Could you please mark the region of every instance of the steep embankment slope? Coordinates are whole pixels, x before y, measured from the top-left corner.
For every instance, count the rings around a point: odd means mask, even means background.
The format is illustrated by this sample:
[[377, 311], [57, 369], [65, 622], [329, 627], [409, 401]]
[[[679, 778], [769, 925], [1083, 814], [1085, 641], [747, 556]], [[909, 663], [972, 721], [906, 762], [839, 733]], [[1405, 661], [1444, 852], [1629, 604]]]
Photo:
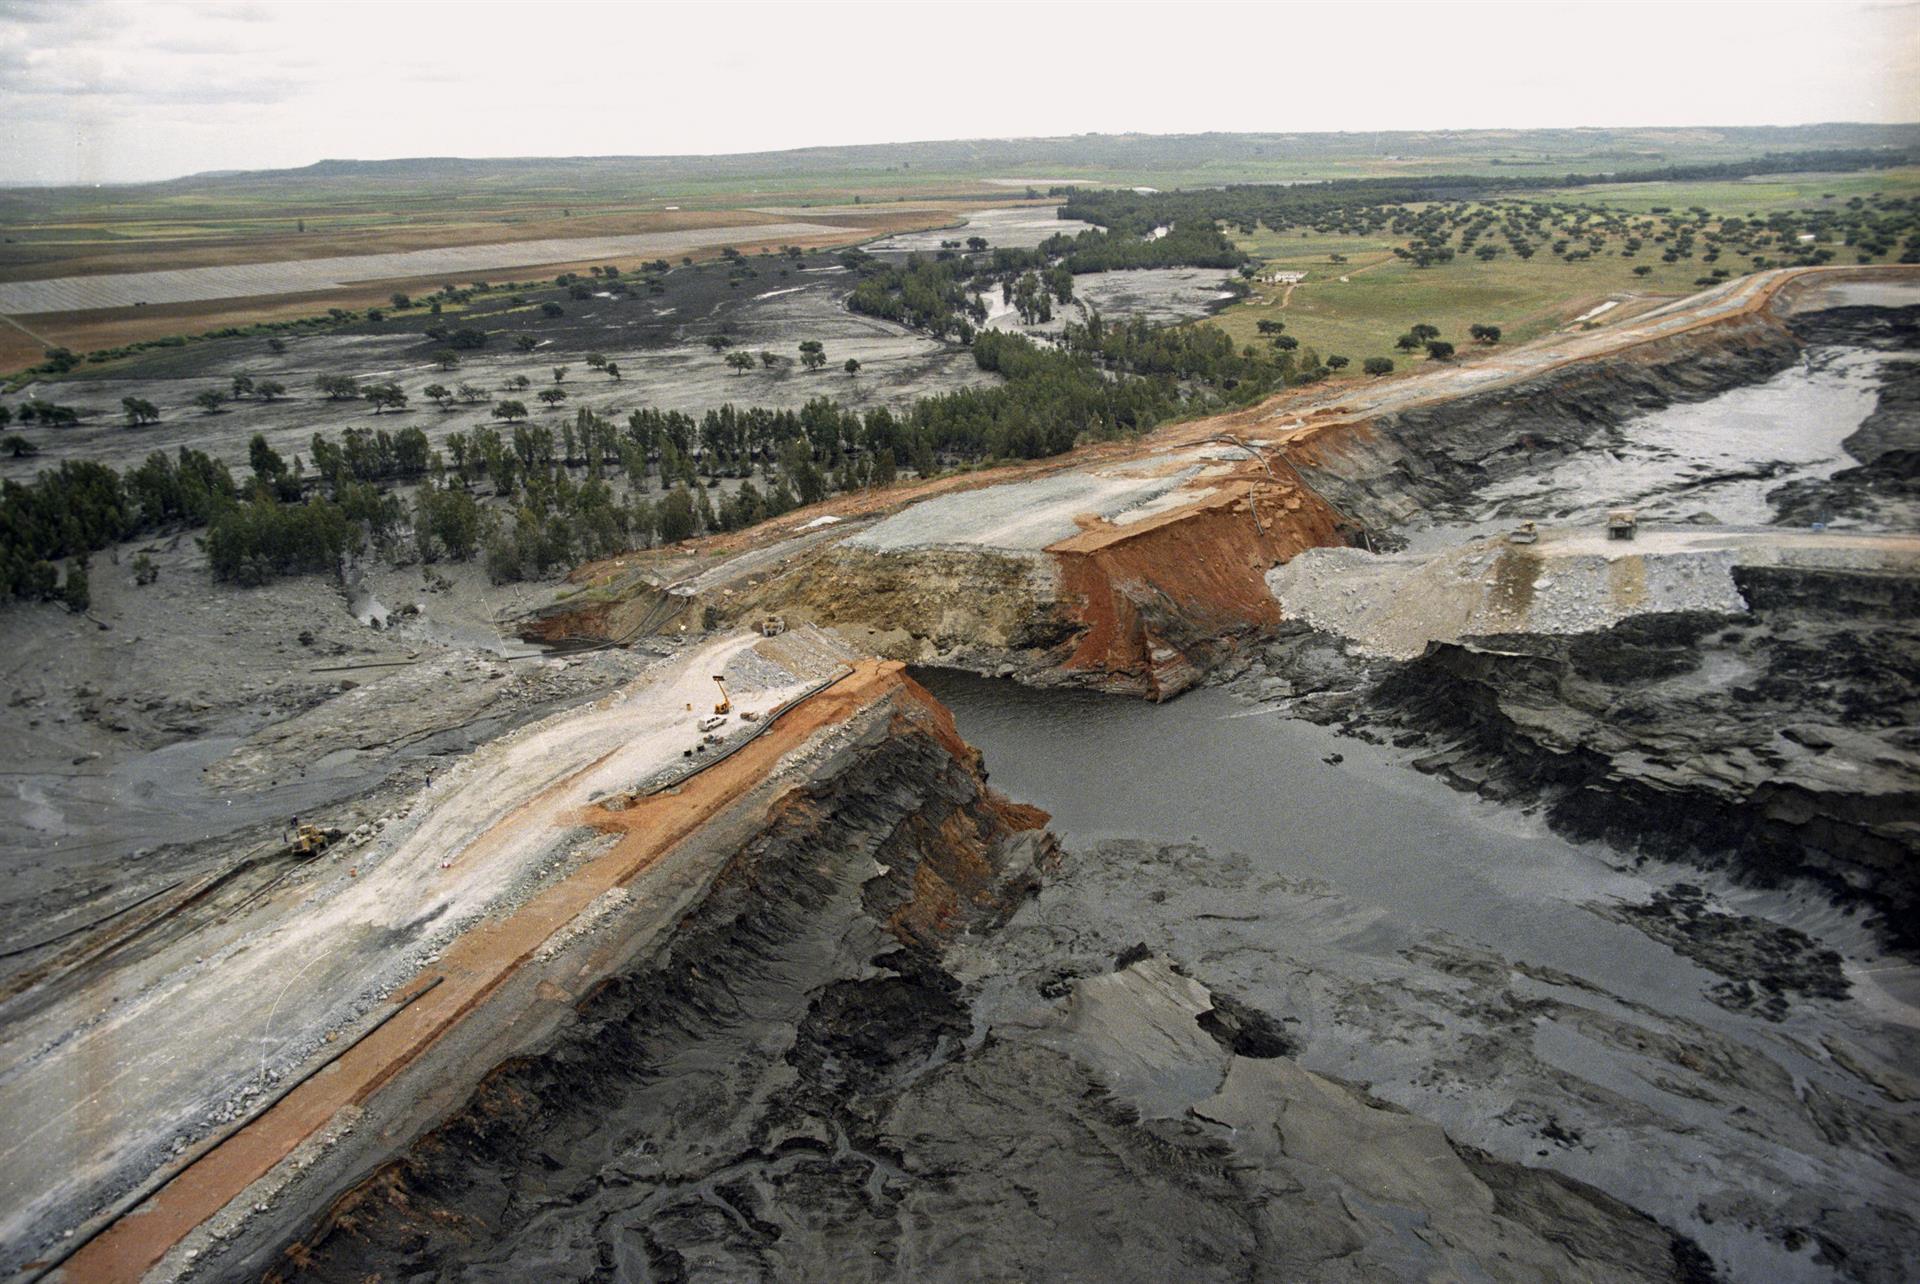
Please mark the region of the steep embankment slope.
[[[428, 1119], [463, 1100], [487, 1068], [539, 1044], [573, 1022], [573, 1004], [612, 971], [673, 950], [682, 915], [726, 887], [739, 852], [758, 834], [804, 817], [821, 845], [858, 814], [809, 801], [860, 762], [884, 772], [846, 786], [880, 811], [890, 908], [904, 936], [952, 931], [1011, 901], [1048, 853], [1039, 814], [993, 797], [947, 715], [893, 663], [857, 660], [817, 634], [724, 639], [693, 652], [623, 697], [552, 719], [483, 749], [364, 848], [321, 858], [325, 878], [258, 906], [237, 927], [211, 922], [147, 966], [148, 986], [116, 973], [106, 980], [128, 995], [108, 1023], [42, 1049], [27, 1046], [56, 1009], [9, 1033], [9, 1112], [18, 1119], [85, 1111], [99, 1126], [54, 1134], [69, 1149], [54, 1187], [25, 1163], [6, 1239], [13, 1259], [79, 1245], [67, 1278], [135, 1279], [161, 1257], [243, 1249], [402, 1144]], [[726, 669], [740, 709], [757, 715], [700, 755], [687, 704], [712, 695], [709, 672]], [[80, 1073], [104, 1038], [123, 1051], [115, 1076]], [[280, 1037], [262, 1043], [261, 1002]], [[205, 1099], [227, 1103], [202, 1116]]]

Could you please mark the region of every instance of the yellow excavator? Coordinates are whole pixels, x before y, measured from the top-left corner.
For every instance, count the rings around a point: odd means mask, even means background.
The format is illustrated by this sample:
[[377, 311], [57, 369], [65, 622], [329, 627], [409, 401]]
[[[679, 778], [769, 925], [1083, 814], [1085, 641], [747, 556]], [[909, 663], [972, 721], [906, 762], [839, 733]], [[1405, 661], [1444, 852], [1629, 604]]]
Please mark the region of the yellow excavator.
[[716, 674], [711, 677], [718, 688], [721, 698], [715, 705], [713, 711], [715, 715], [725, 715], [731, 713], [733, 706], [722, 675]]

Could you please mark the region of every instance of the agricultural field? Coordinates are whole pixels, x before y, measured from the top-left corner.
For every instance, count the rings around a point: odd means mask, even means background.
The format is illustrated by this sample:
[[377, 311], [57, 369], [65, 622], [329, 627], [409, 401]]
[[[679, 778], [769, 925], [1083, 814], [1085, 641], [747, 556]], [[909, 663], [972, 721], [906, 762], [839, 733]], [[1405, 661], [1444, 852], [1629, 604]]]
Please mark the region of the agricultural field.
[[[1262, 272], [1306, 272], [1299, 284], [1254, 282], [1250, 296], [1212, 320], [1241, 343], [1265, 343], [1259, 323], [1280, 321], [1305, 350], [1351, 358], [1345, 374], [1356, 375], [1364, 359], [1422, 360], [1397, 349], [1394, 341], [1414, 324], [1431, 324], [1461, 351], [1472, 347], [1471, 325], [1499, 326], [1503, 343], [1523, 342], [1592, 314], [1610, 321], [1693, 291], [1717, 268], [1736, 276], [1752, 268], [1751, 260], [1728, 253], [1710, 265], [1698, 253], [1667, 264], [1650, 235], [1632, 255], [1624, 253], [1630, 232], [1605, 231], [1603, 245], [1586, 258], [1562, 258], [1543, 246], [1530, 258], [1519, 258], [1495, 237], [1498, 255], [1483, 262], [1467, 252], [1425, 268], [1393, 253], [1409, 239], [1389, 231], [1352, 235], [1262, 226], [1233, 238]], [[1587, 207], [1599, 217], [1661, 218], [1654, 211], [1710, 210], [1709, 225], [1726, 218], [1763, 219], [1783, 211], [1817, 210], [1877, 196], [1920, 200], [1920, 170], [1908, 168], [1864, 174], [1796, 174], [1723, 182], [1598, 185], [1540, 193], [1536, 202]], [[1525, 201], [1469, 206], [1462, 217], [1536, 203], [1531, 196]], [[1861, 247], [1834, 246], [1834, 262], [1855, 262]], [[1867, 260], [1890, 262], [1902, 253], [1897, 244]]]

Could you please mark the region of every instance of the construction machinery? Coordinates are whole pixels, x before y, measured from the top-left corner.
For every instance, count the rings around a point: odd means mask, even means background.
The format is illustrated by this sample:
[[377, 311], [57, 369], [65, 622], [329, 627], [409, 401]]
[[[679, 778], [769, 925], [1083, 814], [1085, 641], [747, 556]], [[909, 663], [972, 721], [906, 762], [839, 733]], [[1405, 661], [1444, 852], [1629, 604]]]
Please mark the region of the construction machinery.
[[1521, 523], [1518, 527], [1509, 532], [1506, 538], [1509, 544], [1531, 544], [1536, 543], [1539, 537], [1536, 523], [1530, 520]]
[[765, 616], [760, 622], [759, 630], [763, 636], [769, 638], [777, 636], [786, 630], [786, 624], [783, 617], [775, 615]]
[[1637, 527], [1637, 512], [1632, 509], [1618, 509], [1609, 511], [1607, 518], [1608, 538], [1615, 540], [1634, 540]]
[[715, 715], [725, 715], [732, 712], [733, 706], [722, 675], [714, 674], [712, 678], [718, 688], [721, 698], [714, 706], [713, 711]]
[[296, 857], [309, 858], [316, 856], [340, 836], [341, 831], [299, 822], [299, 817], [293, 817], [288, 832], [287, 853]]

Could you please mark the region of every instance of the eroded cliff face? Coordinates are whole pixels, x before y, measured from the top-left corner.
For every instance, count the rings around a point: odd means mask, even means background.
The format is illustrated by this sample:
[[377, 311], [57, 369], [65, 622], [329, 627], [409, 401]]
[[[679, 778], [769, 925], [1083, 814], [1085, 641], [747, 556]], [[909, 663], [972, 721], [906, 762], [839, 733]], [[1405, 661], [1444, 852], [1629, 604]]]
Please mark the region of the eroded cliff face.
[[1437, 748], [1417, 764], [1464, 788], [1496, 798], [1545, 797], [1554, 824], [1575, 836], [1605, 838], [1627, 849], [1728, 865], [1741, 877], [1770, 884], [1797, 877], [1816, 880], [1838, 900], [1876, 910], [1896, 946], [1920, 948], [1920, 867], [1911, 818], [1920, 813], [1920, 749], [1911, 730], [1920, 716], [1920, 582], [1906, 575], [1782, 568], [1735, 568], [1748, 614], [1655, 614], [1582, 636], [1511, 635], [1435, 645], [1382, 683], [1369, 702], [1390, 721], [1426, 733]]
[[[629, 1278], [682, 1273], [734, 1219], [727, 1207], [761, 1208], [754, 1191], [790, 1187], [809, 1202], [858, 1202], [872, 1165], [841, 1155], [851, 1125], [840, 1097], [876, 1061], [921, 1060], [966, 1032], [936, 955], [956, 935], [987, 930], [1027, 897], [1057, 852], [1042, 814], [994, 795], [944, 709], [906, 677], [885, 703], [863, 714], [859, 734], [774, 805], [763, 828], [736, 852], [654, 958], [608, 981], [577, 1005], [577, 1019], [543, 1051], [499, 1065], [465, 1106], [337, 1202], [314, 1233], [284, 1250], [278, 1278], [362, 1280], [487, 1266], [530, 1279], [626, 1265]], [[595, 1208], [610, 1198], [635, 1231], [582, 1247], [576, 1223], [556, 1239], [553, 1210]]]
[[1555, 460], [1580, 450], [1630, 418], [1680, 402], [1703, 400], [1777, 374], [1798, 359], [1802, 343], [1784, 323], [1765, 313], [1744, 316], [1644, 344], [1621, 353], [1550, 370], [1534, 378], [1481, 393], [1470, 393], [1363, 419], [1336, 419], [1312, 426], [1286, 452], [1317, 490], [1371, 531], [1385, 532], [1419, 515], [1444, 515], [1448, 508], [1507, 478], [1550, 467]]

